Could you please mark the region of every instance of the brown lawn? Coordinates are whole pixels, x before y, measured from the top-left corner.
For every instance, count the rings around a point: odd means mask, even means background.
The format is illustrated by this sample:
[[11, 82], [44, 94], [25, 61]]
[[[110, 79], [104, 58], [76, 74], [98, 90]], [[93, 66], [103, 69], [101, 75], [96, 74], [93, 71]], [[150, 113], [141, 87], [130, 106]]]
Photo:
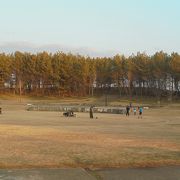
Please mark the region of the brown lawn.
[[85, 113], [78, 113], [76, 118], [64, 118], [60, 112], [27, 112], [23, 104], [11, 103], [3, 101], [3, 113], [0, 117], [0, 168], [22, 168], [45, 167], [76, 167], [93, 168], [116, 167], [130, 167], [167, 165], [180, 164], [180, 108], [175, 106], [145, 110], [143, 119], [139, 119], [135, 116], [125, 117], [124, 115], [100, 114], [95, 114], [99, 119], [89, 119], [89, 114]]

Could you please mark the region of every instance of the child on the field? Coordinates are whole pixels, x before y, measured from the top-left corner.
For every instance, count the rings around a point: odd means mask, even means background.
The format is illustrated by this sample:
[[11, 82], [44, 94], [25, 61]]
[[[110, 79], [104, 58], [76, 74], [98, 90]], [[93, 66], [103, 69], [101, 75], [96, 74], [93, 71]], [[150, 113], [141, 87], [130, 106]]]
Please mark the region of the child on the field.
[[141, 107], [139, 107], [139, 114], [138, 118], [142, 118], [143, 108]]
[[133, 109], [134, 115], [136, 115], [136, 111], [137, 111], [135, 106]]

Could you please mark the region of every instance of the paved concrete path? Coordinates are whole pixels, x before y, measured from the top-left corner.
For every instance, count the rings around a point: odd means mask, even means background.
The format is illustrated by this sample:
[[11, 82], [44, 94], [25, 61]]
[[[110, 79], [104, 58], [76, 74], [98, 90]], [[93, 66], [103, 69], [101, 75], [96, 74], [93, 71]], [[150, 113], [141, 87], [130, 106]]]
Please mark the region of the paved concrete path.
[[150, 168], [118, 169], [112, 169], [96, 170], [90, 171], [92, 170], [85, 170], [80, 168], [74, 169], [33, 169], [11, 170], [0, 170], [0, 180], [180, 180], [180, 167], [176, 166], [174, 167], [168, 167]]
[[96, 180], [96, 179], [83, 169], [79, 168], [75, 169], [71, 169], [71, 168], [69, 169], [35, 169], [29, 170], [31, 169], [13, 170], [0, 170], [0, 180]]
[[150, 168], [137, 168], [131, 169], [116, 169], [102, 170], [94, 171], [93, 173], [97, 174], [97, 178], [99, 175], [99, 179], [102, 180], [180, 180], [180, 167], [176, 166], [174, 167], [168, 167]]

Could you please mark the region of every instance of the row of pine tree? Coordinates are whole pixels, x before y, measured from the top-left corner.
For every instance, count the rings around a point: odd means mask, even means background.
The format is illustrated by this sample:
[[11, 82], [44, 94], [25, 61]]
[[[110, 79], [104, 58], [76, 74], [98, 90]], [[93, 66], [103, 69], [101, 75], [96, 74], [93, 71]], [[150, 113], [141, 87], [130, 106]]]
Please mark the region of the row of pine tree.
[[111, 58], [103, 57], [105, 58], [97, 58], [85, 57], [80, 55], [66, 54], [62, 52], [58, 52], [54, 54], [43, 52], [35, 54], [18, 52], [11, 54], [0, 53], [0, 87], [1, 93], [9, 92], [20, 94], [48, 95], [65, 96], [83, 96], [107, 93], [130, 96], [156, 96], [160, 98], [164, 96], [171, 98], [179, 96], [180, 92], [180, 56], [177, 52], [170, 55], [161, 51], [150, 56], [144, 53], [139, 53], [126, 57], [122, 55], [117, 55]]

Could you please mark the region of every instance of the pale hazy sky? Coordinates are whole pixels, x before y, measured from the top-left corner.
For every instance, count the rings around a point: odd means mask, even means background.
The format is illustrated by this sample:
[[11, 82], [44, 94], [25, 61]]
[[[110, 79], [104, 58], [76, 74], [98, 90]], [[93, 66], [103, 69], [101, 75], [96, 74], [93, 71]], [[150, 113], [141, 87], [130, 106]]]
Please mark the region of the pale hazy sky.
[[18, 44], [17, 47], [20, 51], [23, 45], [33, 48], [40, 47], [38, 48], [48, 47], [51, 49], [55, 48], [73, 49], [86, 52], [86, 51], [99, 52], [99, 56], [104, 53], [111, 55], [114, 53], [127, 54], [135, 53], [138, 51], [144, 51], [151, 54], [156, 51], [163, 50], [169, 53], [173, 51], [180, 52], [180, 0], [0, 0], [0, 51], [6, 51], [10, 50]]

